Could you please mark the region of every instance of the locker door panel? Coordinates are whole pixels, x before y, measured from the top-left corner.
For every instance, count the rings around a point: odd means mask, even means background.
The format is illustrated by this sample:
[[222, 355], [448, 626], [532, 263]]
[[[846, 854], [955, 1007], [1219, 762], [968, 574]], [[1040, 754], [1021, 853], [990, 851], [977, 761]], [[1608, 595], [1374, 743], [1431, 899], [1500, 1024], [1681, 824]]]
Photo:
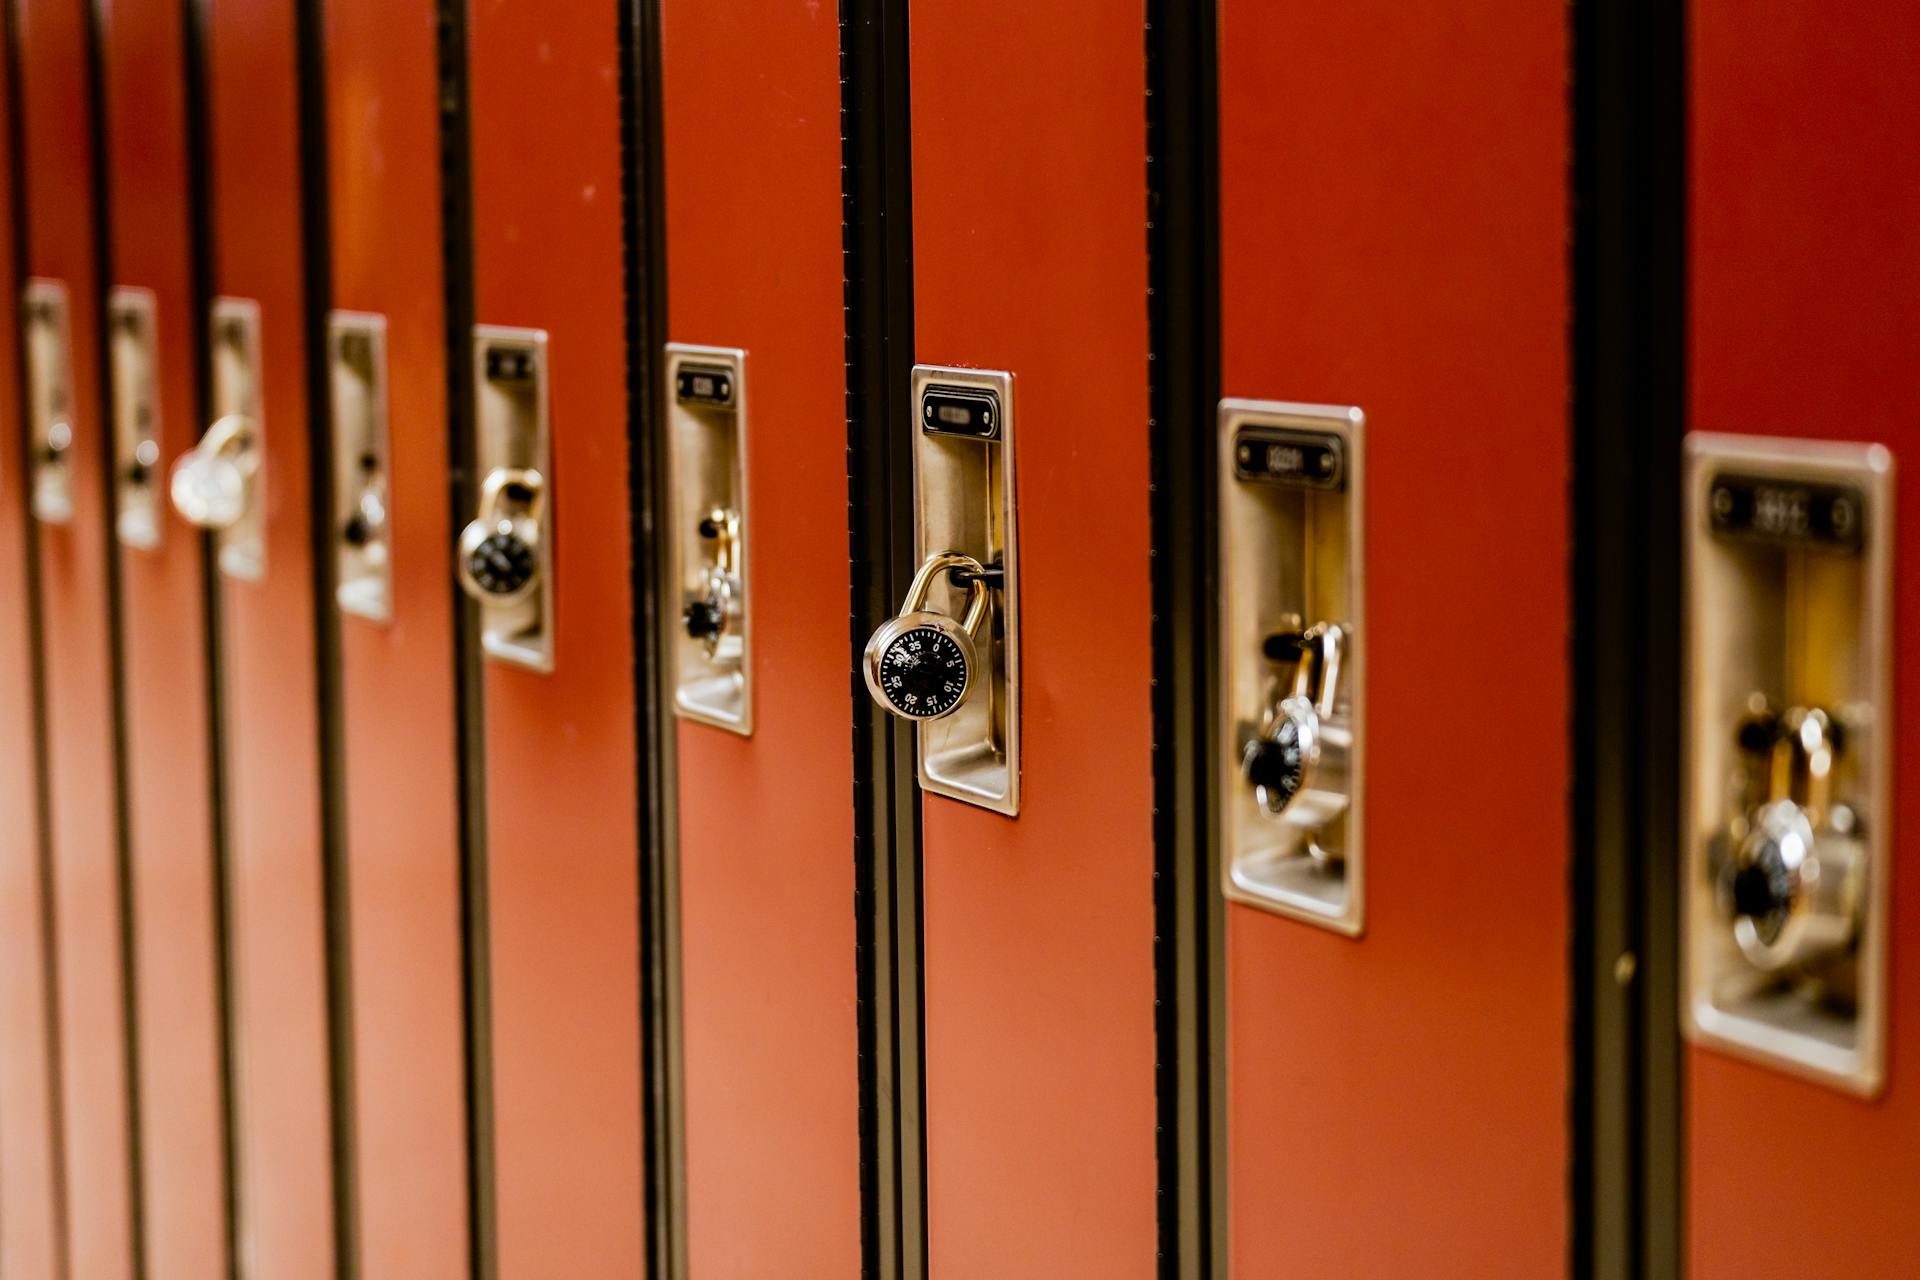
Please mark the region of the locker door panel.
[[221, 678], [224, 682], [236, 1088], [239, 1234], [244, 1266], [290, 1280], [331, 1275], [334, 1249], [325, 938], [311, 519], [307, 384], [295, 6], [290, 0], [213, 0], [206, 15], [214, 293], [250, 301], [259, 305], [260, 431], [265, 499], [264, 572], [256, 582], [221, 573]]
[[[467, 1273], [464, 1034], [460, 923], [463, 908], [455, 763], [454, 613], [446, 547], [451, 514], [448, 484], [446, 329], [442, 260], [435, 6], [428, 0], [331, 0], [325, 5], [334, 323], [327, 353], [336, 378], [332, 449], [336, 501], [329, 546], [340, 567], [345, 833], [351, 917], [359, 1251], [368, 1276], [453, 1277]], [[366, 541], [380, 556], [355, 553], [353, 529]]]
[[1152, 1275], [1155, 1267], [1154, 1027], [1148, 513], [1144, 31], [1138, 10], [1099, 4], [968, 4], [920, 0], [911, 15], [914, 292], [918, 361], [1010, 371], [1015, 428], [1021, 672], [1019, 817], [1011, 818], [941, 796], [923, 798], [926, 1157], [930, 1267], [935, 1275]]
[[[1356, 638], [1366, 660], [1364, 934], [1354, 939], [1242, 904], [1226, 907], [1229, 1259], [1236, 1276], [1428, 1274], [1542, 1276], [1563, 1270], [1567, 1251], [1566, 596], [1566, 36], [1559, 8], [1521, 3], [1434, 6], [1222, 3], [1220, 111], [1224, 395], [1359, 407], [1366, 414], [1364, 628]], [[1481, 767], [1465, 766], [1456, 725], [1482, 746]], [[1495, 1203], [1501, 1229], [1480, 1230]]]
[[[0, 1216], [8, 1225], [0, 1235], [0, 1276], [55, 1275], [62, 1246], [58, 1225], [59, 1167], [54, 1116], [57, 1093], [46, 952], [43, 869], [37, 808], [37, 761], [26, 534], [28, 519], [21, 417], [19, 287], [11, 252], [0, 256], [0, 334], [0, 811], [12, 815], [0, 854], [0, 1156]], [[15, 64], [11, 54], [0, 63], [0, 243], [13, 245], [20, 172], [12, 144], [10, 75]]]
[[617, 16], [612, 6], [583, 8], [510, 0], [469, 5], [475, 317], [483, 325], [534, 328], [547, 334], [551, 454], [553, 645], [551, 672], [536, 672], [488, 658], [483, 678], [494, 1147], [499, 1268], [503, 1275], [552, 1273], [638, 1276], [642, 1268], [642, 1157], [637, 793], [628, 527], [628, 473]]
[[[1906, 124], [1920, 103], [1909, 71], [1920, 52], [1920, 14], [1905, 6], [1777, 4], [1758, 11], [1722, 0], [1696, 0], [1690, 7], [1689, 426], [1696, 430], [1879, 443], [1894, 453], [1896, 500], [1911, 504], [1913, 468], [1920, 459], [1919, 397], [1911, 373], [1920, 323], [1920, 250], [1912, 233], [1920, 197]], [[1920, 805], [1912, 746], [1920, 722], [1908, 677], [1920, 649], [1898, 623], [1915, 607], [1920, 528], [1909, 509], [1894, 512], [1893, 758], [1887, 1074], [1878, 1098], [1867, 1099], [1697, 1045], [1687, 1049], [1685, 1155], [1687, 1266], [1692, 1276], [1894, 1275], [1910, 1270], [1920, 1231], [1904, 1207], [1920, 1174], [1920, 885], [1910, 856]], [[1790, 1230], [1756, 1230], [1785, 1204], [1803, 1204]]]
[[[115, 484], [125, 503], [119, 524], [129, 817], [141, 1068], [142, 1168], [148, 1271], [155, 1279], [217, 1275], [226, 1262], [226, 1176], [218, 986], [203, 569], [200, 532], [173, 515], [165, 497], [167, 468], [197, 438], [197, 352], [201, 324], [193, 305], [184, 11], [166, 0], [118, 0], [105, 14], [102, 51], [114, 287], [147, 291], [137, 331], [111, 317], [110, 352], [144, 340], [153, 354], [145, 383], [124, 356], [125, 375], [111, 383], [115, 432], [141, 398], [149, 400], [145, 424], [158, 451], [135, 482], [123, 444], [115, 444]], [[136, 524], [129, 516], [151, 505], [151, 524]]]
[[107, 436], [99, 361], [100, 285], [94, 235], [97, 215], [86, 7], [75, 0], [31, 0], [18, 9], [23, 140], [29, 189], [25, 212], [28, 274], [63, 288], [65, 316], [44, 322], [62, 329], [39, 347], [66, 366], [65, 391], [48, 393], [49, 432], [60, 411], [51, 397], [62, 396], [72, 439], [57, 464], [40, 463], [39, 472], [61, 471], [70, 505], [64, 520], [41, 519], [39, 543], [59, 1008], [63, 1053], [62, 1110], [66, 1147], [70, 1263], [75, 1278], [131, 1275], [134, 1264], [132, 1174], [122, 900], [118, 847], [109, 601], [109, 520], [104, 458]]
[[[753, 642], [751, 737], [683, 718], [678, 732], [680, 898], [690, 1253], [696, 1275], [853, 1275], [859, 1268], [860, 1227], [851, 733], [846, 666], [846, 452], [841, 247], [839, 30], [833, 9], [702, 2], [666, 5], [663, 38], [668, 334], [674, 342], [744, 348], [748, 506], [743, 521], [754, 565], [746, 597]], [[675, 620], [684, 602], [674, 593], [661, 606]]]

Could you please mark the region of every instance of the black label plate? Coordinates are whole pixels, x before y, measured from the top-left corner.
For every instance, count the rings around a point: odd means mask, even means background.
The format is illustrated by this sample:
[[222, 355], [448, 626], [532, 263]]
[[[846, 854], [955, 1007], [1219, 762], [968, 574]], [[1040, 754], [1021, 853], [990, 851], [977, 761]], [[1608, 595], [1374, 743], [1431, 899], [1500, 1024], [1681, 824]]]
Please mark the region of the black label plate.
[[676, 370], [676, 397], [681, 402], [725, 406], [730, 405], [735, 397], [731, 371], [723, 367], [683, 364]]
[[1264, 426], [1248, 426], [1238, 431], [1234, 438], [1234, 475], [1243, 480], [1278, 484], [1327, 491], [1342, 491], [1345, 486], [1345, 461], [1344, 440], [1334, 435]]
[[926, 432], [985, 440], [997, 439], [1000, 431], [1000, 413], [997, 395], [978, 388], [934, 385], [927, 387], [921, 397], [922, 427]]
[[1709, 487], [1707, 505], [1709, 527], [1716, 537], [1836, 551], [1858, 551], [1863, 544], [1867, 509], [1864, 493], [1854, 486], [1726, 472], [1714, 476]]

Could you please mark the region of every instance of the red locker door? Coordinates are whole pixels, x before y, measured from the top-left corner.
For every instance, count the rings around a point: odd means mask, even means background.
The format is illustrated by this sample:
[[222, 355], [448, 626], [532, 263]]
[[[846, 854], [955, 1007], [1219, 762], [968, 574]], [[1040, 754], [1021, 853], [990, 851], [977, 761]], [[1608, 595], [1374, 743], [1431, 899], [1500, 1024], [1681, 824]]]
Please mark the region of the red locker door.
[[236, 1194], [242, 1269], [289, 1279], [332, 1276], [335, 1250], [320, 775], [307, 379], [296, 7], [290, 0], [212, 0], [205, 13], [214, 317], [200, 317], [214, 346], [214, 404], [250, 422], [247, 449], [258, 462], [254, 509], [220, 539], [221, 672], [224, 713], [238, 1168]]
[[[474, 301], [485, 353], [475, 363], [482, 419], [499, 411], [547, 438], [543, 505], [548, 562], [535, 594], [552, 612], [535, 625], [533, 650], [510, 638], [483, 658], [487, 910], [496, 1255], [500, 1275], [640, 1276], [644, 1262], [638, 813], [629, 527], [619, 39], [615, 6], [560, 6], [535, 0], [489, 0], [468, 5]], [[495, 610], [482, 608], [482, 643]]]
[[198, 317], [193, 301], [184, 10], [168, 0], [119, 0], [104, 12], [102, 58], [113, 291], [107, 316], [114, 484], [118, 495], [129, 837], [135, 930], [144, 1206], [148, 1273], [159, 1280], [220, 1274], [227, 1255], [225, 1132], [212, 824], [202, 542], [198, 530], [175, 517], [166, 496], [166, 468], [196, 440]]
[[[1910, 619], [1920, 599], [1920, 522], [1912, 518], [1913, 470], [1920, 461], [1920, 394], [1912, 375], [1920, 322], [1920, 182], [1911, 160], [1911, 127], [1920, 92], [1910, 72], [1920, 54], [1920, 12], [1911, 7], [1793, 2], [1758, 7], [1716, 0], [1690, 4], [1689, 424], [1694, 429], [1882, 444], [1895, 455], [1895, 492], [1909, 509], [1894, 512], [1893, 617]], [[1686, 1053], [1686, 1227], [1689, 1274], [1698, 1277], [1892, 1276], [1911, 1273], [1920, 1231], [1909, 1207], [1920, 1171], [1920, 879], [1911, 855], [1920, 814], [1919, 703], [1909, 682], [1920, 641], [1896, 625], [1892, 640], [1893, 752], [1886, 1075], [1874, 1099], [1695, 1045]]]
[[467, 1274], [464, 1034], [460, 925], [462, 876], [455, 754], [454, 615], [445, 548], [451, 514], [447, 483], [446, 326], [442, 261], [436, 9], [431, 0], [327, 0], [325, 15], [334, 318], [330, 330], [334, 510], [329, 542], [337, 564], [353, 1015], [359, 1261], [369, 1277], [453, 1277]]
[[1017, 818], [935, 794], [923, 797], [925, 1097], [929, 1267], [936, 1276], [1153, 1275], [1156, 1268], [1153, 852], [1149, 625], [1145, 37], [1139, 9], [1075, 0], [1045, 5], [917, 0], [910, 22], [915, 348], [919, 362], [1010, 372], [1019, 563], [1020, 769]]
[[96, 206], [88, 12], [80, 0], [22, 0], [17, 13], [27, 192], [26, 345], [32, 404], [28, 423], [43, 605], [42, 618], [59, 1025], [63, 1049], [62, 1120], [65, 1135], [70, 1263], [74, 1277], [129, 1277], [135, 1267], [127, 974], [115, 774], [116, 747], [110, 624], [110, 499], [105, 490], [107, 430], [99, 356], [101, 283], [95, 253]]
[[[662, 39], [669, 339], [742, 350], [747, 506], [741, 521], [754, 573], [746, 594], [752, 649], [750, 737], [684, 718], [678, 732], [680, 918], [690, 1270], [699, 1276], [854, 1275], [861, 1265], [851, 734], [844, 631], [846, 506], [841, 253], [839, 25], [832, 7], [770, 9], [747, 0], [666, 5]], [[684, 601], [676, 577], [660, 611], [677, 627]]]
[[[23, 461], [18, 307], [0, 306], [0, 602], [0, 742], [0, 811], [12, 815], [0, 856], [0, 1053], [0, 1216], [8, 1225], [0, 1235], [0, 1275], [38, 1277], [58, 1274], [64, 1242], [60, 1232], [60, 1161], [53, 1110], [57, 1091], [48, 976], [44, 878], [38, 817], [36, 733], [27, 536], [29, 516]], [[0, 243], [12, 245], [20, 173], [12, 147], [10, 74], [15, 62], [10, 54], [0, 62]], [[11, 253], [0, 255], [0, 298], [17, 299], [19, 283]]]
[[[1222, 365], [1225, 396], [1359, 407], [1365, 414], [1363, 625], [1355, 638], [1366, 663], [1363, 933], [1354, 938], [1238, 903], [1226, 907], [1229, 1259], [1235, 1276], [1553, 1275], [1567, 1260], [1567, 678], [1566, 33], [1562, 8], [1514, 1], [1419, 6], [1222, 0], [1220, 69]], [[1462, 774], [1435, 756], [1436, 737], [1466, 717], [1498, 766]]]

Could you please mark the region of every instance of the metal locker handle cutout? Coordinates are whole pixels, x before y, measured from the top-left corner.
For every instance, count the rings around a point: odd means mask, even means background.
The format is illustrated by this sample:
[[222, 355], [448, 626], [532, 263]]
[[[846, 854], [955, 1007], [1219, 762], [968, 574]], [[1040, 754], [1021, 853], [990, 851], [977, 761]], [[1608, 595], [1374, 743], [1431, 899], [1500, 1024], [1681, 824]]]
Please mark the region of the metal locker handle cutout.
[[548, 336], [541, 330], [479, 325], [473, 331], [473, 367], [476, 410], [471, 423], [471, 474], [480, 478], [473, 518], [462, 530], [453, 549], [454, 571], [464, 592], [479, 604], [477, 621], [481, 651], [488, 660], [544, 674], [554, 671], [556, 661], [557, 519], [556, 477], [550, 447]]
[[1884, 1087], [1890, 1009], [1890, 822], [1893, 798], [1894, 501], [1893, 457], [1879, 445], [1693, 432], [1687, 439], [1684, 784], [1683, 856], [1680, 860], [1684, 1030], [1692, 1041], [1868, 1097]]
[[151, 551], [160, 545], [163, 526], [157, 480], [161, 455], [158, 434], [159, 405], [156, 386], [156, 300], [152, 290], [118, 286], [110, 292], [108, 306], [110, 401], [116, 494], [116, 534], [122, 545]]
[[31, 507], [34, 517], [45, 524], [65, 524], [73, 519], [74, 507], [71, 451], [76, 441], [72, 415], [72, 367], [67, 286], [59, 280], [37, 278], [25, 282], [22, 303], [24, 373], [27, 385], [28, 431], [31, 444]]
[[[923, 794], [943, 796], [1013, 818], [1020, 812], [1021, 616], [1015, 434], [1019, 424], [1012, 373], [954, 366], [915, 365], [912, 384], [913, 558], [919, 567], [906, 611], [926, 613], [921, 593], [938, 602], [943, 586], [965, 589], [968, 599], [950, 601], [951, 615], [938, 615], [919, 636], [922, 650], [897, 649], [900, 658], [924, 656], [930, 664], [910, 691], [902, 670], [895, 701], [871, 659], [885, 644], [869, 651], [865, 673], [883, 708], [915, 721], [917, 777]], [[894, 639], [911, 629], [896, 619], [879, 630]], [[903, 704], [909, 690], [919, 701]], [[971, 562], [944, 561], [951, 554]]]
[[[460, 584], [473, 599], [488, 606], [507, 606], [526, 599], [540, 583], [540, 521], [545, 499], [544, 480], [536, 470], [499, 468], [489, 473], [482, 487], [479, 503], [480, 514], [463, 529], [457, 564]], [[518, 503], [518, 510], [507, 509], [509, 498]]]
[[662, 647], [671, 658], [674, 715], [744, 737], [754, 730], [753, 665], [752, 509], [748, 460], [748, 357], [742, 348], [671, 343], [664, 347], [667, 390], [664, 439], [670, 498], [665, 516], [668, 565], [667, 589], [678, 608], [661, 609]]
[[335, 310], [328, 316], [332, 485], [336, 601], [342, 613], [382, 624], [391, 623], [393, 609], [389, 464], [386, 321], [380, 314]]
[[1365, 488], [1364, 415], [1356, 406], [1227, 399], [1218, 407], [1218, 660], [1215, 672], [1212, 783], [1220, 820], [1219, 883], [1226, 899], [1357, 938], [1364, 932], [1366, 868], [1364, 729], [1366, 718]]
[[[863, 668], [868, 691], [884, 709], [909, 720], [928, 721], [950, 716], [961, 707], [972, 690], [979, 661], [975, 644], [992, 604], [987, 571], [975, 558], [954, 552], [942, 552], [926, 558], [910, 584], [899, 614], [875, 630], [864, 651]], [[940, 574], [963, 573], [969, 600], [963, 621], [927, 608], [928, 597]]]

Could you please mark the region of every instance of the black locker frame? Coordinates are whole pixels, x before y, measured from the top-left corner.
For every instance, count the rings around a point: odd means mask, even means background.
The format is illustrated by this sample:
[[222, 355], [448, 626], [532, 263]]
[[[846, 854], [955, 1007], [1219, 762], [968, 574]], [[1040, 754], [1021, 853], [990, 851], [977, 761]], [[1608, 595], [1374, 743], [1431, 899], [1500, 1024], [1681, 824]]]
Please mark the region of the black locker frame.
[[1669, 1280], [1681, 1271], [1681, 1088], [1677, 882], [1679, 823], [1681, 470], [1685, 411], [1686, 5], [1625, 5], [1580, 0], [1572, 6], [1572, 485], [1572, 772], [1573, 1071], [1570, 1110], [1573, 1140], [1571, 1273], [1592, 1280]]

